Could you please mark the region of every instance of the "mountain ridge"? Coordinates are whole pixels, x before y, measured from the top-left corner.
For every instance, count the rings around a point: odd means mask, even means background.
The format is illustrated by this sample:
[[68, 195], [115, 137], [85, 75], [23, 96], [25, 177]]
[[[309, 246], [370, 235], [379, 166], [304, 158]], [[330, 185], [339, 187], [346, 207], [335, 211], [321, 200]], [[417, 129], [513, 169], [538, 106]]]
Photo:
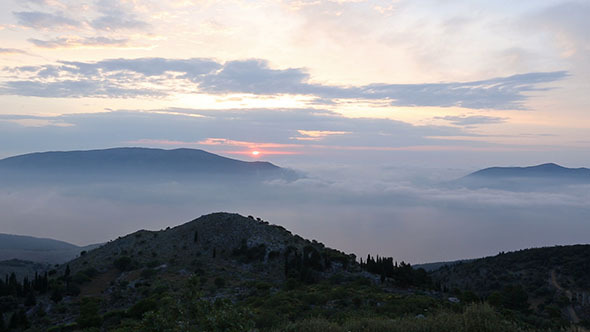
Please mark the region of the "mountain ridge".
[[590, 169], [582, 167], [578, 168], [570, 168], [564, 167], [555, 163], [546, 163], [538, 165], [521, 167], [489, 167], [471, 173], [463, 177], [448, 183], [452, 186], [466, 187], [472, 189], [481, 189], [486, 188], [513, 191], [523, 191], [554, 190], [566, 186], [590, 184]]
[[167, 150], [155, 148], [131, 147], [119, 147], [106, 149], [38, 152], [9, 157], [0, 160], [0, 176], [4, 172], [5, 178], [16, 177], [23, 179], [29, 177], [33, 179], [70, 179], [94, 181], [99, 180], [133, 179], [138, 178], [183, 180], [228, 177], [246, 179], [255, 179], [278, 178], [293, 179], [298, 176], [294, 171], [282, 168], [266, 161], [244, 161], [225, 157], [202, 150], [184, 148]]
[[490, 176], [513, 177], [521, 176], [524, 177], [553, 176], [590, 176], [590, 169], [582, 167], [576, 168], [569, 168], [553, 163], [546, 163], [537, 165], [521, 167], [491, 167], [476, 171], [466, 176]]
[[79, 246], [63, 241], [47, 238], [42, 238], [30, 236], [0, 233], [0, 261], [19, 260], [30, 261], [35, 263], [52, 264], [59, 264], [64, 263], [76, 257], [83, 251], [87, 251], [96, 248], [100, 244], [93, 244], [85, 246]]

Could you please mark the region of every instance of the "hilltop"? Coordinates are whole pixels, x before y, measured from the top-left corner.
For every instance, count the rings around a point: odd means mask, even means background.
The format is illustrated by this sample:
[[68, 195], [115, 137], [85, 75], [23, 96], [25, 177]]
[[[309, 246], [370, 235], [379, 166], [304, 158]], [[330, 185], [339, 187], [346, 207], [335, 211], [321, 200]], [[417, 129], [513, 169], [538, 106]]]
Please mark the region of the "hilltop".
[[256, 180], [272, 178], [293, 179], [297, 177], [295, 172], [281, 168], [269, 162], [257, 161], [249, 162], [224, 157], [198, 149], [178, 149], [168, 150], [149, 148], [126, 147], [99, 150], [77, 151], [62, 151], [33, 153], [10, 157], [0, 160], [0, 178], [7, 180], [60, 182], [64, 180], [89, 182], [96, 181], [125, 181], [141, 179], [146, 180], [218, 180], [222, 179], [233, 180]]
[[[147, 266], [158, 267], [171, 273], [188, 274], [204, 269], [222, 268], [234, 277], [244, 280], [284, 280], [292, 274], [297, 277], [311, 280], [323, 278], [332, 273], [353, 269], [356, 259], [354, 255], [347, 255], [339, 251], [325, 247], [322, 243], [306, 240], [277, 225], [272, 225], [260, 219], [227, 213], [215, 213], [201, 217], [179, 226], [159, 231], [141, 230], [107, 243], [97, 249], [84, 254], [68, 263], [71, 269], [77, 271], [91, 267], [101, 273], [116, 269], [115, 261], [125, 261], [127, 265], [121, 270], [127, 270]], [[285, 266], [297, 259], [303, 259], [303, 266], [294, 266], [293, 271], [287, 271]]]
[[584, 181], [590, 181], [590, 169], [586, 168], [567, 168], [554, 163], [547, 163], [534, 166], [522, 167], [492, 167], [484, 169], [472, 173], [467, 177], [485, 177], [508, 178], [565, 178], [576, 179]]
[[475, 189], [480, 188], [486, 188], [517, 191], [542, 190], [561, 187], [571, 185], [585, 185], [590, 184], [590, 169], [586, 168], [568, 168], [552, 163], [548, 163], [539, 165], [524, 167], [491, 167], [476, 171], [464, 177], [453, 182], [453, 184]]

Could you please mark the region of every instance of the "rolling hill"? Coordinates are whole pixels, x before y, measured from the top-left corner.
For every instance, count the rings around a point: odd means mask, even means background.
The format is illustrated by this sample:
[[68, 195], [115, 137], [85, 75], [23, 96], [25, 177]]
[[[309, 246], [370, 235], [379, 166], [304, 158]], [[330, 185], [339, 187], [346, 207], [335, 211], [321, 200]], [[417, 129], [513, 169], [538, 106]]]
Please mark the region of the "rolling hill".
[[38, 263], [51, 264], [60, 264], [68, 261], [79, 255], [81, 251], [95, 249], [99, 245], [91, 245], [82, 247], [62, 241], [52, 239], [18, 235], [6, 234], [0, 233], [0, 261], [13, 260], [13, 259]]
[[284, 169], [270, 163], [260, 161], [248, 162], [224, 157], [201, 150], [193, 149], [180, 149], [168, 150], [148, 148], [113, 148], [112, 149], [81, 151], [49, 152], [32, 153], [7, 158], [0, 160], [0, 179], [14, 183], [20, 181], [24, 182], [45, 181], [53, 182], [68, 181], [82, 181], [86, 182], [99, 181], [168, 180], [186, 181], [195, 180], [259, 180], [273, 178], [293, 179], [297, 177], [296, 173], [290, 170]]
[[470, 188], [485, 188], [518, 191], [526, 191], [531, 190], [557, 188], [564, 186], [577, 185], [586, 185], [590, 184], [590, 169], [586, 168], [568, 168], [552, 163], [526, 167], [493, 167], [479, 170], [453, 182], [453, 184], [463, 186]]

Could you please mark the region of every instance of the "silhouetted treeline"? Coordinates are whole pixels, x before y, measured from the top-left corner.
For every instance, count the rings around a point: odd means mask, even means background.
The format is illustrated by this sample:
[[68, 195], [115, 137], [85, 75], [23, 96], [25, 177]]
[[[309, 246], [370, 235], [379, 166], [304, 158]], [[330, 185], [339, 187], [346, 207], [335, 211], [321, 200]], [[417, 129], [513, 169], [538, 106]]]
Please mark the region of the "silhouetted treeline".
[[0, 296], [5, 296], [26, 297], [33, 293], [37, 293], [42, 294], [46, 292], [49, 288], [48, 276], [47, 273], [40, 275], [36, 273], [33, 280], [29, 280], [28, 276], [24, 278], [22, 282], [18, 281], [15, 273], [11, 273], [10, 275], [6, 275], [4, 280], [0, 280]]
[[399, 264], [390, 257], [382, 257], [376, 256], [375, 258], [369, 255], [364, 263], [361, 258], [360, 265], [362, 269], [371, 273], [381, 275], [381, 282], [392, 281], [395, 285], [403, 287], [414, 286], [427, 286], [431, 284], [431, 280], [427, 273], [424, 269], [414, 269], [409, 263], [401, 262]]

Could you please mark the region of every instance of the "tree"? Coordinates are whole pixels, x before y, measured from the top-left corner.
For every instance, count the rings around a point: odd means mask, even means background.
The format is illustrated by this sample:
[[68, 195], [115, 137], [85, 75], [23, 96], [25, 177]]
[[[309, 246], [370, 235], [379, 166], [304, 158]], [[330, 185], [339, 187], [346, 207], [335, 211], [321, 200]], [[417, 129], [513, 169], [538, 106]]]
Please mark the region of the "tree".
[[9, 329], [12, 330], [19, 328], [21, 328], [26, 329], [30, 327], [30, 324], [28, 320], [25, 312], [24, 309], [21, 309], [17, 312], [13, 313], [10, 319], [9, 325]]
[[121, 271], [126, 271], [131, 268], [132, 262], [131, 258], [127, 256], [122, 256], [114, 261], [114, 266]]

